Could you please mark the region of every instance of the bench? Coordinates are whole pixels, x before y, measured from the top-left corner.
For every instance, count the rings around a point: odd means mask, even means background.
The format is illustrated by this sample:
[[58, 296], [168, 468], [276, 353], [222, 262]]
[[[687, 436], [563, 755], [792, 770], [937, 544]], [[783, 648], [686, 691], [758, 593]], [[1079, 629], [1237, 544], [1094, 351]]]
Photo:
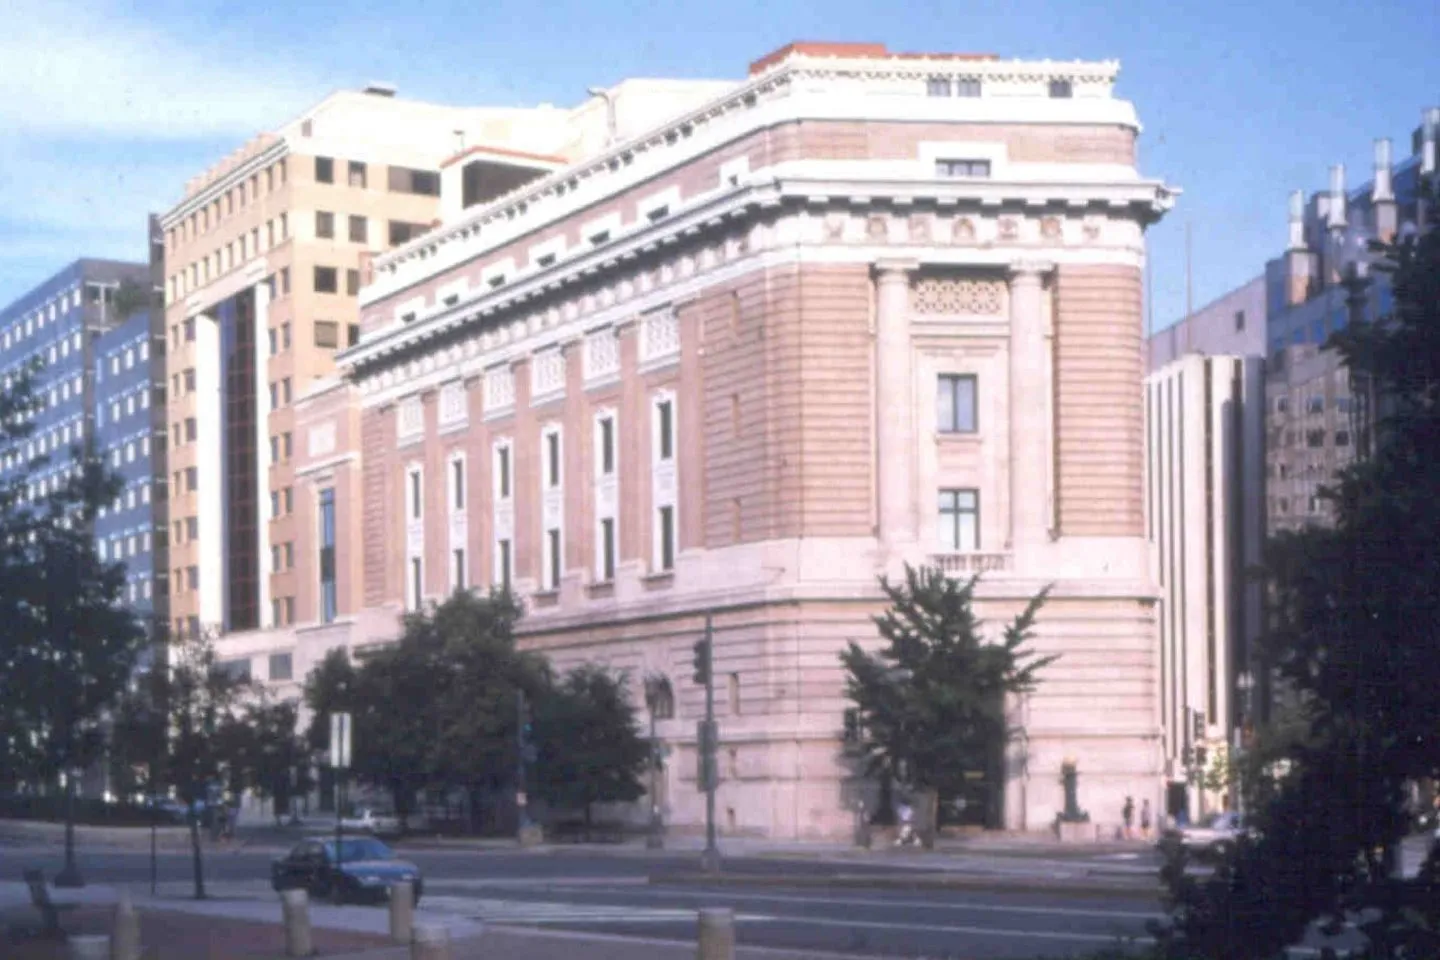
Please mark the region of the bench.
[[29, 890], [32, 904], [41, 915], [43, 923], [43, 934], [47, 936], [58, 936], [62, 934], [58, 907], [52, 899], [42, 871], [38, 869], [24, 869], [23, 878]]

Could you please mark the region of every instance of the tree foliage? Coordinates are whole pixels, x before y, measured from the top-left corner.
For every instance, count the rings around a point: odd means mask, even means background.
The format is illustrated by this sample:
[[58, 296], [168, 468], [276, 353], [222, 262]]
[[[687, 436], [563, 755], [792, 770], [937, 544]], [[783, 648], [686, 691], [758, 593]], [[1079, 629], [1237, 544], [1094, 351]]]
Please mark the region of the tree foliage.
[[1375, 957], [1440, 957], [1440, 899], [1429, 886], [1395, 883], [1388, 857], [1415, 822], [1405, 800], [1409, 785], [1440, 770], [1440, 593], [1434, 586], [1440, 579], [1440, 232], [1433, 221], [1421, 236], [1377, 249], [1393, 282], [1395, 311], [1377, 324], [1355, 324], [1330, 340], [1349, 366], [1353, 390], [1376, 415], [1368, 454], [1342, 472], [1326, 495], [1334, 501], [1336, 524], [1279, 537], [1269, 544], [1267, 564], [1273, 587], [1275, 622], [1264, 644], [1267, 660], [1295, 692], [1308, 730], [1289, 747], [1290, 770], [1258, 817], [1259, 840], [1241, 845], [1211, 880], [1201, 883], [1171, 870], [1173, 921], [1164, 935], [1171, 956], [1260, 960], [1297, 941], [1311, 922], [1338, 920], [1372, 907], [1377, 920], [1362, 924]]
[[538, 753], [535, 780], [536, 792], [556, 809], [583, 809], [586, 826], [590, 827], [595, 803], [636, 801], [645, 792], [640, 779], [650, 759], [649, 748], [642, 736], [635, 709], [628, 696], [626, 676], [589, 663], [571, 670], [541, 701], [534, 716]]
[[97, 760], [104, 745], [103, 718], [125, 689], [145, 637], [142, 626], [123, 605], [124, 567], [100, 560], [92, 532], [99, 510], [114, 501], [121, 488], [121, 480], [91, 448], [74, 448], [58, 474], [59, 486], [41, 495], [34, 474], [52, 465], [48, 456], [26, 457], [35, 415], [41, 408], [34, 367], [22, 371], [10, 388], [0, 394], [0, 456], [14, 457], [22, 466], [0, 485], [0, 613], [6, 628], [0, 635], [0, 744], [8, 781], [44, 786]]
[[307, 791], [311, 787], [310, 755], [305, 738], [297, 728], [299, 704], [292, 700], [276, 700], [261, 691], [236, 715], [231, 715], [221, 726], [221, 753], [232, 793], [247, 789], [270, 801], [277, 824], [291, 808], [292, 798]]
[[904, 583], [879, 582], [891, 606], [874, 620], [884, 646], [874, 655], [852, 641], [840, 657], [847, 671], [846, 694], [857, 706], [858, 724], [856, 749], [869, 775], [938, 791], [941, 796], [957, 796], [963, 791], [966, 771], [993, 771], [994, 756], [1011, 735], [1006, 716], [1005, 695], [1032, 691], [1038, 684], [1040, 672], [1057, 658], [1036, 656], [1028, 647], [1034, 622], [1049, 590], [1041, 591], [1006, 628], [1001, 643], [986, 644], [972, 606], [978, 578], [958, 582], [936, 568], [907, 568]]

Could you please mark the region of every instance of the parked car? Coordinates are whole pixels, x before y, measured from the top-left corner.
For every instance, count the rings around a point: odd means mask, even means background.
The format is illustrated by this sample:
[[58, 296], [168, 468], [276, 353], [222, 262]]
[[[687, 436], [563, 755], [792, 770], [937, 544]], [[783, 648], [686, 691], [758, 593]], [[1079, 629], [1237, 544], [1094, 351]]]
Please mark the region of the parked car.
[[1225, 856], [1233, 848], [1240, 837], [1251, 835], [1251, 830], [1238, 812], [1227, 811], [1208, 815], [1197, 824], [1170, 828], [1161, 835], [1160, 844], [1177, 842], [1187, 851], [1197, 856], [1219, 858]]
[[338, 846], [334, 839], [311, 838], [300, 842], [286, 855], [272, 861], [272, 886], [275, 890], [304, 889], [316, 898], [335, 896], [337, 884], [341, 900], [357, 900], [386, 899], [394, 882], [409, 880], [413, 883], [415, 903], [419, 902], [423, 887], [421, 871], [415, 864], [398, 859], [390, 848], [373, 837], [344, 838]]
[[361, 809], [358, 817], [342, 818], [341, 823], [343, 830], [359, 833], [368, 833], [380, 836], [397, 836], [401, 833], [399, 820], [394, 816], [369, 809]]

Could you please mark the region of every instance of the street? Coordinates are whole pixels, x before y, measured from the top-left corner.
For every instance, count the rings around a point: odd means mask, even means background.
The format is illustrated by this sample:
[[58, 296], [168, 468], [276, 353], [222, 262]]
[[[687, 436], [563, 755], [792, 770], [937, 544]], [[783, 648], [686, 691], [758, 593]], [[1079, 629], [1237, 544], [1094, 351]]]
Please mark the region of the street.
[[[703, 907], [729, 907], [736, 913], [739, 942], [744, 945], [901, 957], [1031, 958], [1071, 956], [1145, 935], [1145, 921], [1159, 915], [1156, 899], [1142, 892], [1107, 894], [1047, 891], [1038, 879], [1033, 891], [969, 889], [895, 889], [889, 886], [916, 875], [915, 869], [881, 863], [739, 857], [725, 861], [726, 886], [695, 882], [693, 857], [685, 854], [581, 850], [537, 852], [506, 850], [401, 850], [424, 870], [427, 885], [421, 912], [489, 923], [686, 942], [694, 939], [696, 911]], [[269, 901], [268, 863], [275, 850], [207, 850], [206, 875], [214, 897]], [[148, 889], [150, 862], [146, 851], [100, 850], [82, 853], [81, 865], [90, 884], [131, 884], [139, 891]], [[61, 865], [58, 849], [0, 849], [0, 876], [18, 876], [22, 866], [40, 866], [51, 873]], [[167, 852], [158, 859], [163, 895], [181, 897], [188, 892], [190, 864], [187, 855]], [[1015, 865], [1026, 876], [1036, 876], [1035, 860]], [[845, 887], [825, 887], [825, 877], [846, 879]]]

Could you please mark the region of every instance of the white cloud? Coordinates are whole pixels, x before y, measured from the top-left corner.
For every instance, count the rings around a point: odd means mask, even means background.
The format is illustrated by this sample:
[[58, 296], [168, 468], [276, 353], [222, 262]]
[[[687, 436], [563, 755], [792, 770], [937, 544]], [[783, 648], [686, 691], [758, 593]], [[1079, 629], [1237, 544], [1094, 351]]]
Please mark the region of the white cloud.
[[282, 123], [327, 92], [319, 76], [295, 64], [275, 59], [270, 53], [243, 51], [221, 25], [193, 38], [139, 21], [131, 10], [108, 5], [81, 7], [72, 0], [9, 0], [0, 41], [0, 130], [35, 137], [85, 136], [169, 140], [224, 136], [244, 138]]

